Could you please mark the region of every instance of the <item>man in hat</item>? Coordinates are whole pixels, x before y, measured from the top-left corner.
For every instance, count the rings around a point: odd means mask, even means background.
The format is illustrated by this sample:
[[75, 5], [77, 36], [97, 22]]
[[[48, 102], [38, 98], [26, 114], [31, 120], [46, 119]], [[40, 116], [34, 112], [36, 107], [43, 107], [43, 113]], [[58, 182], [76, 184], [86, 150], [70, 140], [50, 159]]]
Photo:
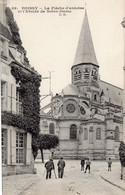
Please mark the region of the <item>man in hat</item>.
[[65, 160], [64, 162], [63, 157], [60, 157], [60, 159], [57, 164], [58, 168], [58, 176], [59, 178], [63, 178], [64, 170], [65, 164]]
[[51, 157], [50, 160], [45, 163], [46, 173], [46, 179], [48, 179], [48, 177], [51, 178], [51, 174], [52, 170], [56, 169], [55, 168], [54, 165], [53, 160]]

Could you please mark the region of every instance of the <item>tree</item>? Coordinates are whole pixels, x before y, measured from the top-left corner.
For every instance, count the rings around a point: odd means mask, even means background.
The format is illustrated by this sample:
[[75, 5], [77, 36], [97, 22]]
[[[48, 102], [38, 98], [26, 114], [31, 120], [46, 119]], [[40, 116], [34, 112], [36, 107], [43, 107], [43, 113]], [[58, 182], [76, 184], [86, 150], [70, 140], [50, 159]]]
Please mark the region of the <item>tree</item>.
[[46, 150], [48, 149], [49, 150], [53, 148], [56, 148], [59, 144], [59, 140], [58, 136], [54, 135], [46, 134], [39, 134], [39, 140], [40, 144], [39, 148], [41, 152], [42, 163], [44, 163], [43, 150], [43, 149]]

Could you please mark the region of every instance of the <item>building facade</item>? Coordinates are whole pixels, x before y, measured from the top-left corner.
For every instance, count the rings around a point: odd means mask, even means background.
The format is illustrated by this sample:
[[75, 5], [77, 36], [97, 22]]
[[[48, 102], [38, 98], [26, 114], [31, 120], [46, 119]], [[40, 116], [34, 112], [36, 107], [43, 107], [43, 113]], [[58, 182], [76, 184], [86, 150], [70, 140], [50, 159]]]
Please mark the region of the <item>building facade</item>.
[[[124, 65], [123, 69], [124, 71], [124, 89], [123, 102], [123, 139], [122, 140], [125, 144], [125, 64]], [[124, 180], [125, 180], [125, 167], [121, 166], [121, 174]], [[123, 28], [125, 28], [125, 18], [124, 16], [122, 23]], [[125, 44], [125, 33], [124, 35], [124, 46]], [[124, 54], [124, 60], [125, 60], [125, 53]], [[125, 62], [125, 61], [124, 61], [124, 64]]]
[[78, 44], [74, 61], [73, 65], [71, 68], [72, 83], [67, 86], [59, 93], [51, 99], [51, 103], [47, 105], [41, 109], [41, 133], [47, 133], [54, 134], [58, 135], [60, 140], [60, 144], [55, 154], [56, 158], [62, 155], [66, 158], [79, 158], [82, 156], [88, 157], [92, 159], [107, 159], [109, 156], [113, 159], [118, 159], [119, 157], [118, 151], [120, 140], [122, 140], [122, 110], [123, 90], [120, 88], [99, 79], [99, 65], [97, 61], [90, 30], [87, 14], [85, 10], [85, 14], [82, 26]]
[[[26, 56], [26, 52], [22, 46], [19, 33], [17, 27], [17, 32], [16, 29], [16, 22], [14, 21], [13, 14], [10, 9], [6, 7], [6, 1], [2, 1], [4, 2], [0, 4], [0, 19], [1, 17], [0, 26], [0, 52], [1, 86], [1, 117], [2, 115], [1, 122], [2, 122], [1, 127], [1, 138], [2, 144], [1, 142], [2, 152], [2, 169], [3, 175], [7, 175], [25, 173], [34, 173], [34, 163], [32, 151], [32, 134], [24, 129], [20, 122], [23, 122], [23, 117], [24, 113], [22, 99], [22, 93], [20, 90], [20, 81], [18, 82], [16, 77], [12, 73], [12, 67], [18, 69], [26, 74], [32, 74], [39, 75], [31, 67], [28, 60]], [[14, 27], [15, 35], [11, 27], [9, 19], [11, 19], [11, 24], [15, 25]]]

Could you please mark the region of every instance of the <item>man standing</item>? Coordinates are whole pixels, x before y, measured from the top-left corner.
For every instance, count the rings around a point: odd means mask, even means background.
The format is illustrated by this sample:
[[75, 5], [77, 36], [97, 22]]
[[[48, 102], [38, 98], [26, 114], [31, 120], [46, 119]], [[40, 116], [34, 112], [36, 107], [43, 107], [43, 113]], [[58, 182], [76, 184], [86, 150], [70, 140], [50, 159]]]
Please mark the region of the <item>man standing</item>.
[[65, 164], [65, 160], [64, 162], [63, 157], [61, 157], [57, 164], [58, 168], [58, 176], [59, 178], [63, 178], [64, 170]]
[[90, 167], [91, 161], [90, 163], [89, 157], [86, 162], [86, 168], [84, 173], [86, 173], [87, 169], [89, 170], [89, 174], [90, 172]]
[[84, 170], [85, 161], [83, 157], [82, 156], [81, 163], [81, 171], [85, 171]]
[[53, 160], [51, 157], [50, 160], [45, 163], [46, 173], [46, 179], [48, 179], [48, 177], [51, 178], [51, 171], [55, 169], [54, 165]]

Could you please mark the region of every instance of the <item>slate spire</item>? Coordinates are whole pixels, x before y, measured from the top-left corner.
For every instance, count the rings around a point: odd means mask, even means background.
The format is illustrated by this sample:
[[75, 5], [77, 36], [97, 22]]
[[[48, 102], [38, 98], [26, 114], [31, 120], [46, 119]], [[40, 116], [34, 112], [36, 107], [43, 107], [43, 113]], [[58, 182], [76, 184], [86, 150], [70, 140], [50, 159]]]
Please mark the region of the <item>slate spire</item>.
[[88, 63], [94, 64], [98, 66], [98, 63], [96, 57], [94, 48], [91, 34], [89, 25], [88, 18], [86, 10], [85, 9], [85, 13], [84, 20], [83, 21], [81, 30], [78, 44], [75, 57], [73, 65], [83, 64]]

